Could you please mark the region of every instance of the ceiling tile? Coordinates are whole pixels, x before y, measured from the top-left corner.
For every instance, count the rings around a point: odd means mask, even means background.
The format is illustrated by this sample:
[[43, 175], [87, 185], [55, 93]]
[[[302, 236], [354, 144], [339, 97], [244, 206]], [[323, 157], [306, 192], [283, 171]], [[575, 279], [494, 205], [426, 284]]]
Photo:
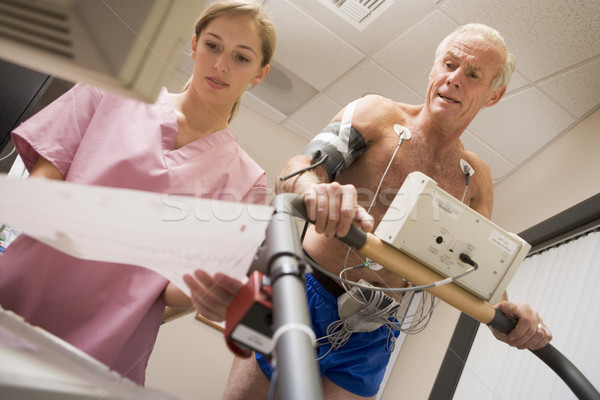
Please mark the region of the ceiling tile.
[[424, 104], [424, 91], [423, 94], [418, 94], [412, 90], [408, 92], [405, 95], [400, 98], [396, 99], [393, 100], [395, 100], [402, 103], [411, 104], [415, 105]]
[[482, 22], [482, 17], [486, 15], [494, 6], [497, 2], [497, 0], [449, 0], [440, 5], [440, 8], [446, 13], [461, 24], [465, 24], [475, 22]]
[[573, 115], [578, 118], [582, 117], [595, 108], [600, 104], [600, 59], [599, 59], [568, 72], [555, 77], [538, 85], [542, 90], [558, 102]]
[[299, 77], [287, 70], [274, 60], [273, 60], [269, 71], [265, 79], [259, 84], [247, 90], [257, 98], [268, 104], [279, 112], [287, 116], [291, 114], [305, 103], [311, 99], [317, 94], [317, 90], [311, 86]]
[[513, 164], [518, 166], [550, 142], [574, 122], [573, 118], [540, 91], [534, 88], [530, 88], [521, 92], [508, 96], [492, 107], [482, 109], [470, 125], [470, 130], [475, 136], [488, 145]]
[[406, 86], [371, 61], [364, 61], [330, 87], [325, 92], [327, 95], [340, 104], [345, 105], [354, 100], [368, 93], [376, 93], [394, 99], [402, 98], [409, 90]]
[[328, 29], [343, 39], [349, 44], [366, 55], [371, 55], [378, 51], [385, 45], [405, 32], [417, 21], [421, 20], [435, 9], [434, 3], [429, 1], [399, 0], [394, 0], [392, 4], [363, 30], [359, 30], [349, 23], [330, 7], [325, 6], [320, 0], [289, 0]]
[[495, 185], [498, 183], [504, 178], [513, 170], [514, 165], [497, 153], [486, 144], [482, 142], [469, 131], [468, 130], [460, 137], [466, 149], [474, 153], [486, 163], [489, 165]]
[[396, 100], [401, 103], [412, 104], [424, 104], [425, 102], [424, 92], [423, 95], [419, 94], [416, 93], [411, 90], [411, 91], [407, 93], [399, 99]]
[[314, 137], [314, 133], [309, 131], [292, 120], [288, 119], [281, 124], [281, 126], [287, 129], [297, 135], [307, 140], [307, 141], [312, 139]]
[[312, 133], [313, 136], [320, 132], [342, 108], [340, 105], [325, 95], [320, 95], [308, 103], [291, 117], [293, 121], [300, 125], [305, 129]]
[[529, 83], [525, 77], [521, 74], [519, 72], [517, 67], [512, 76], [509, 84], [507, 89], [507, 93], [510, 93], [516, 90], [518, 90], [528, 85], [529, 85]]
[[414, 83], [413, 88], [412, 88], [414, 92], [419, 94], [423, 99], [423, 103], [425, 98], [429, 82], [429, 74], [425, 75], [420, 79]]
[[415, 83], [424, 76], [428, 74], [433, 64], [435, 50], [440, 41], [450, 32], [455, 29], [456, 25], [440, 13], [436, 11], [431, 14], [424, 20], [411, 29], [377, 54], [372, 57], [375, 62], [409, 87], [413, 87]]
[[[507, 6], [506, 2], [494, 2], [494, 6], [487, 14], [479, 16], [481, 22], [486, 23], [501, 32], [507, 44], [516, 57], [519, 70], [528, 78], [535, 81], [585, 60], [600, 53], [600, 1], [583, 0], [575, 1], [562, 1], [531, 0], [524, 2], [516, 1]], [[470, 7], [479, 7], [480, 0], [461, 0], [461, 10], [466, 10]], [[465, 15], [452, 15], [460, 21], [468, 21]]]
[[282, 65], [320, 91], [328, 86], [361, 60], [363, 55], [344, 41], [289, 2], [281, 0], [269, 1], [268, 6], [272, 13], [278, 36], [277, 48], [274, 57]]
[[260, 113], [264, 116], [277, 123], [279, 123], [285, 120], [286, 116], [261, 99], [257, 97], [251, 92], [246, 92], [242, 98], [241, 103], [254, 111]]

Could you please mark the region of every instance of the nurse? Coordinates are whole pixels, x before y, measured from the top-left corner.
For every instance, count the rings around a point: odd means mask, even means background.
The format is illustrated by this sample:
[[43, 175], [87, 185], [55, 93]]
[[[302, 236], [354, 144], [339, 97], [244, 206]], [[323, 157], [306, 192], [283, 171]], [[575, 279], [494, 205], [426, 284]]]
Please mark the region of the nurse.
[[[242, 149], [228, 126], [236, 112], [242, 95], [249, 86], [258, 84], [267, 76], [276, 41], [274, 26], [266, 12], [252, 0], [217, 1], [208, 7], [196, 22], [190, 52], [194, 62], [193, 75], [182, 93], [169, 93], [164, 87], [154, 105], [112, 94], [80, 83], [13, 131], [13, 141], [32, 178], [46, 178], [78, 183], [166, 193], [196, 193], [203, 197], [264, 204], [268, 185], [264, 170]], [[0, 305], [72, 344], [138, 384], [144, 385], [146, 366], [153, 347], [166, 305], [177, 307], [190, 306], [190, 300], [164, 278], [149, 270], [135, 266], [84, 260], [71, 257], [22, 234], [0, 256]]]

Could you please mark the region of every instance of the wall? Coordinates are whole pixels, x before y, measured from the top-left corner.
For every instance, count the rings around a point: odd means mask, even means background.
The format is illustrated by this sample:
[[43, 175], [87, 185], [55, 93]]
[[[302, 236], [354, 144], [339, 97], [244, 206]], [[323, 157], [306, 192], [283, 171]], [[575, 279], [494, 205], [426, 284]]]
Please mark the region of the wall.
[[554, 142], [541, 153], [496, 187], [493, 219], [506, 229], [518, 233], [600, 192], [600, 159], [598, 155], [600, 148], [600, 110], [597, 110], [567, 133]]
[[146, 386], [151, 388], [160, 389], [176, 396], [181, 400], [202, 399], [220, 399], [226, 384], [233, 359], [233, 355], [227, 347], [222, 333], [195, 319], [193, 313], [162, 325], [147, 369], [146, 378]]
[[401, 350], [382, 397], [382, 400], [391, 400], [404, 398], [414, 400], [427, 399], [433, 385], [444, 356], [451, 339], [452, 333], [461, 312], [443, 302], [439, 302], [435, 309], [431, 320], [425, 330], [415, 335], [408, 335]]
[[[287, 160], [302, 151], [308, 141], [275, 124], [270, 120], [251, 110], [242, 106], [239, 113], [230, 125], [230, 127], [238, 139], [242, 146], [255, 161], [266, 171], [269, 187], [272, 189], [276, 177]], [[266, 144], [268, 145], [260, 145], [257, 143]], [[247, 127], [253, 127], [249, 130]]]

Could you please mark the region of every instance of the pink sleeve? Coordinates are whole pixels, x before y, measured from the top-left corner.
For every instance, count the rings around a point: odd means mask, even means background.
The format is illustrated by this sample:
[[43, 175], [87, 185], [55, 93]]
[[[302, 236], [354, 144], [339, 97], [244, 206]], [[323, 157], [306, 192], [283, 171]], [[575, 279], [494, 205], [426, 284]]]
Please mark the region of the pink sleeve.
[[31, 170], [40, 155], [52, 163], [65, 177], [69, 169], [71, 163], [89, 123], [102, 97], [102, 93], [93, 87], [81, 84], [77, 84], [70, 90], [16, 128], [12, 133], [12, 140], [27, 169]]

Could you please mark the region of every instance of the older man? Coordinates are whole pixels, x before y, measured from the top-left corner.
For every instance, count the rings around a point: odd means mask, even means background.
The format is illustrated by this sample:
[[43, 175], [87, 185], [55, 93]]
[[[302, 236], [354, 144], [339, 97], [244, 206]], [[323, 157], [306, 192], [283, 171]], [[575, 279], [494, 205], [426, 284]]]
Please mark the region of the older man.
[[[303, 247], [309, 257], [328, 271], [337, 275], [345, 268], [364, 264], [365, 260], [334, 237], [345, 235], [352, 223], [359, 224], [364, 231], [371, 231], [382, 218], [393, 197], [409, 173], [420, 171], [435, 180], [441, 188], [486, 217], [492, 217], [493, 185], [490, 170], [486, 163], [463, 146], [460, 137], [481, 109], [497, 104], [504, 94], [514, 68], [514, 59], [498, 32], [482, 24], [469, 24], [458, 28], [441, 42], [437, 49], [424, 104], [420, 105], [403, 104], [377, 95], [368, 95], [346, 106], [303, 152], [286, 163], [280, 176], [285, 176], [322, 161], [318, 167], [283, 181], [278, 180], [277, 191], [298, 193], [304, 196], [309, 216], [315, 222], [304, 238]], [[323, 356], [320, 361], [325, 397], [346, 399], [372, 397], [377, 393], [389, 358], [387, 328], [383, 326], [370, 332], [354, 332], [344, 346]], [[494, 331], [498, 339], [521, 349], [539, 349], [552, 339], [550, 330], [538, 327], [543, 322], [537, 313], [526, 304], [501, 301], [495, 306], [505, 313], [519, 320], [517, 326], [507, 336]], [[236, 360], [224, 398], [266, 398], [272, 368], [266, 359], [258, 356], [258, 364], [254, 359]], [[326, 330], [328, 324], [338, 319], [337, 296], [345, 291], [323, 274], [307, 276], [307, 293], [310, 305], [319, 304], [311, 313], [317, 338]], [[347, 271], [346, 277], [353, 281], [364, 280], [378, 287], [398, 287], [404, 284], [401, 277], [385, 269], [355, 268]], [[473, 171], [467, 178], [460, 160], [465, 160]], [[320, 355], [328, 352], [323, 348]]]

